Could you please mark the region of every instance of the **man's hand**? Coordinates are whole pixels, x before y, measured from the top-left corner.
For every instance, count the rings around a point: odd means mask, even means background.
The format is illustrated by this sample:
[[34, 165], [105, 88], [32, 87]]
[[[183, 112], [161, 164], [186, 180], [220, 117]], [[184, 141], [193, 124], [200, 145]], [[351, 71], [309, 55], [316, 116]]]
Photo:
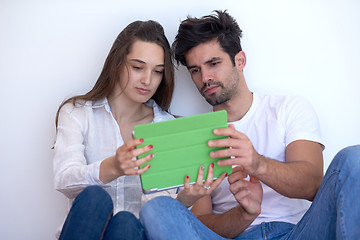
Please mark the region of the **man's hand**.
[[212, 147], [222, 147], [227, 148], [211, 152], [210, 156], [214, 158], [231, 158], [218, 161], [218, 166], [237, 166], [241, 167], [243, 171], [252, 177], [255, 177], [263, 183], [273, 189], [280, 194], [290, 198], [306, 199], [311, 201], [314, 197], [322, 181], [323, 173], [322, 144], [315, 142], [304, 140], [297, 140], [290, 143], [286, 146], [285, 153], [285, 162], [276, 159], [272, 159], [258, 154], [248, 137], [244, 134], [236, 130], [233, 124], [230, 124], [228, 128], [215, 129], [213, 134], [229, 137], [224, 139], [210, 140], [207, 144]]
[[233, 124], [229, 124], [229, 128], [225, 128], [215, 129], [214, 132], [215, 135], [228, 136], [228, 138], [221, 139], [215, 140], [210, 140], [207, 144], [211, 147], [226, 147], [226, 149], [211, 152], [210, 155], [213, 158], [230, 158], [228, 159], [219, 161], [217, 165], [222, 166], [240, 165], [243, 169], [243, 171], [253, 176], [257, 174], [261, 169], [261, 164], [260, 155], [257, 153], [248, 137], [244, 134], [236, 130]]
[[243, 209], [251, 216], [258, 216], [261, 211], [261, 206], [263, 195], [263, 190], [260, 182], [257, 178], [250, 176], [250, 181], [245, 180], [248, 174], [244, 172], [241, 167], [237, 167], [233, 169], [231, 176], [229, 174], [228, 180], [230, 184], [229, 188], [232, 193]]

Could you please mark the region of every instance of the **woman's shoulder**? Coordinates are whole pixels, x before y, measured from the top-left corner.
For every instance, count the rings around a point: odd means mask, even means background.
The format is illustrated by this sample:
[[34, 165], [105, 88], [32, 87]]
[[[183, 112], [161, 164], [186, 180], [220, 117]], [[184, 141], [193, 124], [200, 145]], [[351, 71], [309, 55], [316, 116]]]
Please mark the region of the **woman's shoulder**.
[[88, 101], [76, 100], [72, 100], [67, 102], [61, 107], [60, 112], [73, 113], [79, 112], [83, 111], [86, 106], [87, 105], [89, 104]]
[[60, 110], [63, 111], [70, 113], [73, 112], [81, 112], [86, 111], [97, 108], [101, 107], [105, 107], [107, 104], [107, 99], [102, 99], [97, 101], [93, 101], [89, 100], [90, 101], [76, 99], [65, 103], [61, 108]]

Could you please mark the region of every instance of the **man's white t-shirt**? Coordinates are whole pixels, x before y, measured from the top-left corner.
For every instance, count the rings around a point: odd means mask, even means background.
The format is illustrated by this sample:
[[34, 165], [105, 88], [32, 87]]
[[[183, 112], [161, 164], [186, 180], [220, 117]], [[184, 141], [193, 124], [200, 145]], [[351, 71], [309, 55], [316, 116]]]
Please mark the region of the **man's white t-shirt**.
[[[253, 102], [251, 107], [244, 117], [240, 120], [233, 123], [237, 130], [247, 135], [257, 152], [265, 157], [283, 162], [285, 161], [285, 149], [288, 144], [297, 140], [307, 140], [321, 143], [323, 146], [318, 118], [314, 110], [307, 100], [300, 97], [281, 96], [259, 95], [253, 92]], [[256, 225], [262, 222], [281, 221], [296, 224], [301, 218], [310, 206], [310, 202], [306, 200], [288, 198], [276, 192], [266, 185], [262, 183], [263, 189], [263, 199], [261, 209], [261, 213], [250, 226]], [[229, 184], [226, 178], [218, 188], [214, 190], [212, 194], [213, 208], [213, 213], [218, 214], [225, 213], [239, 204], [229, 190]]]

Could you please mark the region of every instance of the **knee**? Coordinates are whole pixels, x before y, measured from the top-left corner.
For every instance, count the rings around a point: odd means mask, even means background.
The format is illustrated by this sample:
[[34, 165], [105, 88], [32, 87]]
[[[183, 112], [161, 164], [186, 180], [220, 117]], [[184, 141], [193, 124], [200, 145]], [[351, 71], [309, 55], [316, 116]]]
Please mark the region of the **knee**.
[[111, 218], [111, 219], [108, 226], [107, 226], [105, 234], [104, 239], [146, 239], [145, 229], [143, 227], [139, 220], [135, 217], [135, 215], [129, 212], [125, 211], [121, 211]]
[[360, 170], [360, 145], [356, 145], [354, 146], [350, 146], [343, 149], [336, 154], [329, 167], [326, 173], [331, 172], [341, 172], [346, 175], [351, 174], [357, 174]]
[[86, 201], [87, 206], [92, 209], [100, 209], [104, 208], [112, 210], [113, 209], [112, 200], [110, 196], [102, 187], [98, 186], [88, 186], [81, 192], [75, 200], [74, 203], [75, 204], [80, 201], [82, 202]]
[[340, 154], [352, 156], [357, 157], [357, 158], [360, 157], [360, 145], [353, 145], [355, 146], [350, 146], [343, 149], [338, 153]]
[[81, 195], [88, 198], [99, 198], [105, 201], [111, 200], [111, 198], [109, 195], [102, 187], [98, 186], [89, 186], [85, 188], [80, 194]]
[[118, 212], [115, 216], [114, 215], [111, 221], [115, 223], [119, 226], [136, 226], [140, 224], [139, 220], [135, 217], [135, 215], [129, 212], [125, 211], [120, 211], [122, 212]]
[[360, 145], [353, 145], [355, 146], [350, 146], [343, 149], [337, 153], [334, 159], [339, 159], [339, 161], [343, 161], [347, 163], [345, 164], [352, 166], [350, 167], [357, 168], [359, 165], [360, 167]]
[[177, 203], [178, 203], [178, 201], [170, 197], [166, 196], [159, 196], [149, 201], [141, 208], [140, 213], [140, 217], [141, 219], [149, 217], [151, 219], [156, 215], [162, 216], [164, 213], [169, 212], [166, 210], [171, 209], [171, 206]]

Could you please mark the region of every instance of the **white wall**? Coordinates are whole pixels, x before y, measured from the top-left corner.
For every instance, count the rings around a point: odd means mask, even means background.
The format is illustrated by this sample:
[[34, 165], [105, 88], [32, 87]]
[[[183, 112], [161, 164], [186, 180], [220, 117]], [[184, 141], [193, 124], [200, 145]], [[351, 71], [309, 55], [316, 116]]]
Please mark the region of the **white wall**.
[[[187, 15], [198, 16], [208, 14], [215, 9], [227, 9], [237, 20], [244, 33], [242, 44], [248, 59], [245, 74], [250, 90], [266, 93], [302, 95], [309, 99], [318, 113], [326, 146], [324, 154], [326, 168], [335, 153], [345, 146], [360, 143], [360, 130], [359, 126], [360, 112], [359, 106], [360, 74], [358, 70], [360, 63], [360, 3], [354, 0], [330, 1], [226, 1], [181, 1], [174, 7], [172, 1], [129, 1], [125, 4], [120, 1], [68, 0], [47, 1], [33, 0], [0, 0], [0, 158], [1, 164], [0, 239], [53, 239], [55, 230], [65, 215], [66, 204], [65, 197], [53, 189], [52, 166], [52, 146], [55, 134], [54, 118], [58, 105], [66, 98], [75, 94], [84, 93], [91, 88], [99, 74], [106, 56], [117, 34], [131, 21], [153, 19], [163, 24], [168, 38], [172, 42], [179, 24]], [[210, 111], [209, 107], [198, 94], [183, 67], [177, 74], [177, 84], [171, 110], [174, 114], [189, 115]]]

